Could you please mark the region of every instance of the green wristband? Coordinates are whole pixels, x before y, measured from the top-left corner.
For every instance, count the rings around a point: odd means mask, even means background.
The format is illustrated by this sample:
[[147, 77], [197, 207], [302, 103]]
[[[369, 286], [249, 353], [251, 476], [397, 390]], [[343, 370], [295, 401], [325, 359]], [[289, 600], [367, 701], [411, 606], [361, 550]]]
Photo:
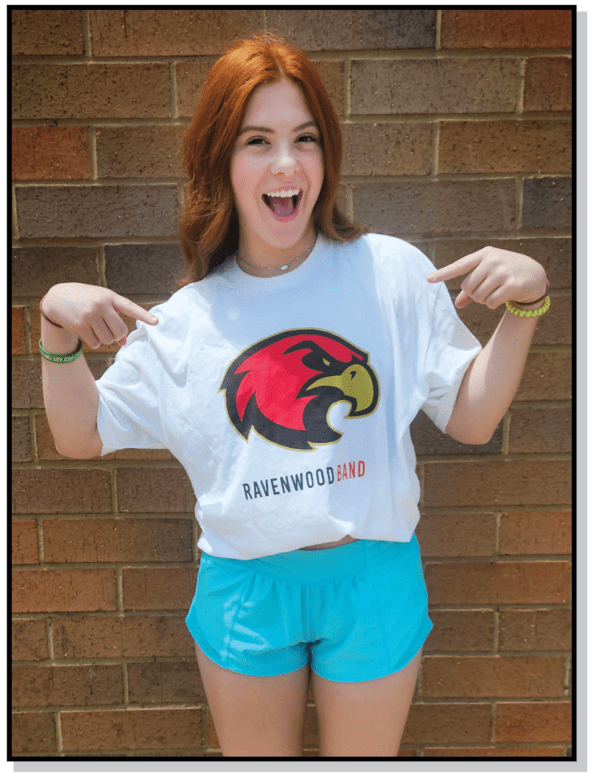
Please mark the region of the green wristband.
[[39, 344], [40, 355], [46, 359], [54, 363], [69, 363], [74, 361], [83, 353], [83, 347], [81, 338], [78, 338], [78, 348], [74, 353], [65, 355], [48, 353], [42, 346], [42, 341], [40, 337]]

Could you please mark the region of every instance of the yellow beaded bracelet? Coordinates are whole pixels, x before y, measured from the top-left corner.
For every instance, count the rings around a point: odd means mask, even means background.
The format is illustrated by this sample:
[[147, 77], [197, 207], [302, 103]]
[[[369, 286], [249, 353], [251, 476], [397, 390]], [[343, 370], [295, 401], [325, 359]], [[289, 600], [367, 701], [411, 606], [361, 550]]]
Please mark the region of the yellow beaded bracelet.
[[550, 297], [546, 296], [544, 304], [542, 307], [532, 310], [526, 310], [515, 308], [509, 300], [505, 303], [508, 310], [512, 313], [521, 317], [531, 317], [540, 316], [547, 312], [550, 306]]

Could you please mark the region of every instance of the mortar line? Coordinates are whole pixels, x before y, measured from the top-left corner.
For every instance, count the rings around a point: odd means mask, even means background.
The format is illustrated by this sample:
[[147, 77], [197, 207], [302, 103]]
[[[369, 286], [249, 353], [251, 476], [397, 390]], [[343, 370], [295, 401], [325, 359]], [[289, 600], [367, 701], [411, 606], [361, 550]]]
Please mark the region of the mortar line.
[[171, 88], [170, 98], [171, 122], [179, 118], [177, 107], [177, 92], [176, 69], [176, 64], [174, 60], [170, 64], [170, 84]]
[[90, 161], [91, 175], [91, 180], [97, 183], [98, 179], [97, 149], [96, 138], [96, 127], [91, 124], [88, 128]]
[[345, 57], [343, 61], [344, 63], [344, 74], [343, 78], [344, 90], [343, 115], [345, 121], [349, 120], [351, 113], [351, 57]]
[[32, 347], [31, 336], [30, 307], [30, 306], [24, 303], [23, 306], [25, 337], [25, 341], [26, 351], [27, 355], [35, 353]]
[[[354, 59], [384, 61], [409, 60], [434, 60], [438, 59], [457, 60], [491, 60], [498, 59], [498, 49], [439, 49], [432, 48], [404, 49], [391, 50], [371, 49], [347, 49], [332, 51], [309, 52], [309, 58], [314, 61], [327, 61], [338, 60], [345, 56], [350, 56]], [[186, 61], [215, 63], [218, 59], [218, 55], [205, 55], [167, 54], [160, 56], [93, 56], [90, 50], [90, 56], [94, 64], [103, 65], [127, 64], [131, 65], [168, 64], [174, 57], [185, 57]], [[63, 55], [26, 55], [12, 57], [16, 65], [82, 65], [90, 63], [86, 54], [67, 57]], [[535, 50], [534, 57], [539, 58], [550, 58], [563, 57], [572, 60], [572, 48], [556, 48], [552, 49]], [[503, 60], [519, 59], [532, 56], [532, 49], [516, 48], [514, 49], [502, 49], [501, 56]]]
[[438, 118], [432, 122], [432, 168], [431, 178], [435, 180], [439, 179], [439, 147], [441, 124], [440, 120]]
[[512, 402], [510, 406], [505, 414], [503, 426], [502, 441], [502, 447], [501, 447], [503, 455], [509, 455], [509, 441], [511, 418]]
[[[537, 176], [527, 176], [520, 174], [515, 174], [515, 200], [516, 226], [517, 231], [522, 230], [522, 216], [523, 194], [525, 177], [534, 178]], [[538, 176], [541, 177], [548, 177], [546, 176]]]
[[442, 48], [441, 35], [442, 37], [442, 9], [436, 11], [436, 35], [435, 48], [436, 52], [441, 52]]
[[63, 741], [61, 723], [61, 711], [55, 711], [54, 713], [56, 729], [57, 745], [57, 752], [63, 752]]
[[527, 63], [527, 58], [523, 57], [520, 62], [519, 69], [519, 73], [517, 93], [517, 103], [516, 114], [523, 114], [524, 110], [524, 93], [526, 73]]
[[13, 236], [13, 240], [19, 240], [19, 233], [17, 211], [16, 190], [16, 186], [14, 181], [11, 186], [11, 206], [13, 226], [14, 232]]

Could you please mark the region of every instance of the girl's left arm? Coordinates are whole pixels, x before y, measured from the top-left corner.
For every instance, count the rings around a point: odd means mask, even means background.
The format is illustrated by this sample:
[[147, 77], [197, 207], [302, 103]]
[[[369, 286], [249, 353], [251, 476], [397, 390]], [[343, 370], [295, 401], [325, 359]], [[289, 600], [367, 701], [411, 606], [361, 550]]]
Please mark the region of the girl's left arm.
[[[539, 316], [523, 317], [513, 314], [507, 309], [488, 343], [471, 363], [465, 374], [450, 418], [445, 429], [446, 433], [461, 443], [484, 444], [489, 441], [516, 394]], [[508, 301], [525, 310], [532, 310], [543, 306], [544, 300], [530, 304], [547, 293], [548, 283], [545, 271], [541, 264], [528, 256], [496, 248], [486, 247], [428, 275], [428, 282], [440, 282], [467, 273], [455, 302], [456, 308], [465, 308], [472, 300], [494, 309]]]

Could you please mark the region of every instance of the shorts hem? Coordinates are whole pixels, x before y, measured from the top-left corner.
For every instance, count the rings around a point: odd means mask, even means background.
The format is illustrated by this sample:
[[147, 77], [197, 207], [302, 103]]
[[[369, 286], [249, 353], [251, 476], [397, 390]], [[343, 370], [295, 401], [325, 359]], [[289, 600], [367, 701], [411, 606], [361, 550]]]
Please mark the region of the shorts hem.
[[364, 679], [344, 679], [325, 676], [317, 671], [311, 663], [311, 670], [321, 678], [331, 681], [348, 684], [353, 683], [360, 683], [386, 677], [396, 673], [404, 669], [416, 656], [423, 647], [426, 640], [429, 634], [433, 628], [433, 624], [429, 618], [427, 618], [425, 627], [420, 632], [420, 636], [413, 641], [413, 646], [405, 654], [411, 656], [407, 658], [403, 658], [403, 663], [401, 667], [391, 670], [387, 670], [377, 675]]
[[194, 628], [191, 628], [187, 617], [186, 624], [191, 635], [195, 643], [206, 657], [221, 668], [243, 675], [264, 678], [282, 676], [299, 670], [309, 663], [308, 662], [291, 669], [277, 672], [272, 674], [255, 673], [250, 670], [241, 670], [240, 668], [229, 665], [225, 665], [218, 659], [216, 659], [217, 652], [212, 648], [195, 621]]

